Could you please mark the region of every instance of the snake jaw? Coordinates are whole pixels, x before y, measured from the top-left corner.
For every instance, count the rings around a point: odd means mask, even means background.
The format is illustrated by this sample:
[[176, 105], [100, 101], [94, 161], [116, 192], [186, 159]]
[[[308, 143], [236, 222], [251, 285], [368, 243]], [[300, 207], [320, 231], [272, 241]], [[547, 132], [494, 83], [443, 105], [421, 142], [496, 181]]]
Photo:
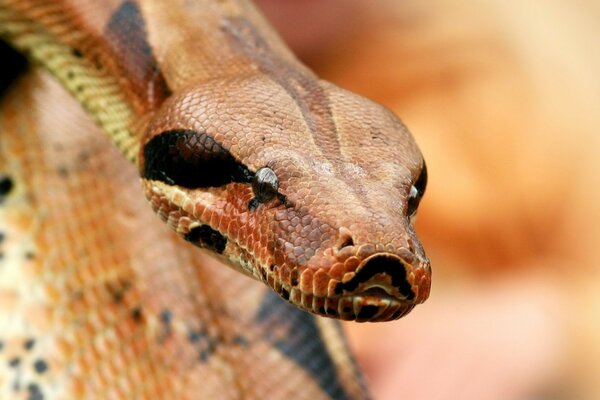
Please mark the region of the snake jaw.
[[[407, 314], [415, 305], [424, 302], [430, 293], [430, 265], [416, 237], [407, 241], [397, 237], [386, 246], [364, 243], [365, 236], [353, 234], [349, 228], [340, 228], [336, 236], [331, 228], [322, 243], [322, 249], [301, 254], [291, 253], [286, 245], [279, 245], [274, 240], [272, 246], [258, 246], [262, 241], [243, 243], [238, 229], [219, 229], [226, 234], [223, 249], [218, 252], [232, 265], [242, 272], [264, 282], [286, 300], [305, 310], [324, 316], [348, 320], [377, 322], [397, 319]], [[198, 222], [199, 216], [205, 214], [208, 207], [198, 211], [199, 204], [217, 204], [218, 196], [211, 191], [195, 194], [192, 202], [187, 191], [169, 187], [159, 182], [147, 182], [147, 195], [158, 214], [179, 233], [195, 244], [213, 251], [218, 250], [218, 241], [208, 239], [219, 236], [216, 230]], [[239, 200], [240, 213], [255, 219], [269, 210], [262, 208], [251, 213], [242, 210], [249, 195]], [[280, 218], [289, 218], [290, 210], [280, 207]], [[195, 232], [204, 234], [198, 238], [193, 238]], [[407, 229], [406, 233], [411, 236], [412, 230]], [[228, 228], [234, 227], [230, 221]]]
[[276, 282], [272, 279], [268, 279], [267, 284], [273, 288], [280, 296], [299, 307], [308, 311], [327, 317], [359, 322], [379, 322], [395, 320], [404, 316], [410, 312], [416, 304], [412, 303], [404, 302], [392, 296], [374, 292], [365, 292], [358, 294], [338, 296], [339, 297], [323, 297], [315, 296], [311, 293], [302, 292], [299, 288], [292, 288], [280, 282]]
[[[418, 263], [412, 254], [404, 254], [403, 258], [396, 254], [385, 253], [376, 253], [364, 259], [356, 269], [354, 273], [346, 273], [339, 284], [342, 297], [352, 301], [352, 313], [357, 321], [385, 321], [397, 319], [405, 315], [413, 309], [415, 305], [424, 302], [428, 296], [430, 288], [430, 280], [422, 277], [429, 277], [429, 265], [428, 261]], [[400, 254], [407, 253], [401, 251]]]
[[[262, 280], [286, 300], [306, 310], [323, 316], [360, 322], [378, 322], [394, 320], [406, 315], [418, 304], [426, 300], [430, 289], [430, 269], [428, 260], [403, 249], [392, 252], [373, 251], [365, 256], [362, 262], [357, 262], [356, 254], [364, 253], [364, 246], [352, 246], [334, 255], [329, 247], [320, 257], [316, 255], [307, 266], [298, 267], [292, 273], [284, 266], [275, 265], [265, 272]], [[342, 273], [340, 266], [345, 264], [349, 269]], [[295, 279], [289, 279], [292, 274]]]

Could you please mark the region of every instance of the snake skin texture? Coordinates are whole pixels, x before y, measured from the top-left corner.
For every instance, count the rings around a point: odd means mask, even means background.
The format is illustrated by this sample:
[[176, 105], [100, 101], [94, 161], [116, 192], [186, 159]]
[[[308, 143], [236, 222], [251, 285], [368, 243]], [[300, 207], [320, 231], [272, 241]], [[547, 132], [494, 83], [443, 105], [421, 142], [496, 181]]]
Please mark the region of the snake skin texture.
[[393, 114], [374, 103], [320, 80], [297, 61], [248, 1], [149, 1], [0, 1], [0, 37], [7, 42], [0, 51], [15, 73], [6, 77], [0, 102], [0, 398], [47, 398], [360, 399], [369, 397], [336, 320], [313, 315], [360, 321], [385, 321], [400, 318], [429, 296], [431, 267], [410, 223], [426, 186], [426, 165], [411, 135]]

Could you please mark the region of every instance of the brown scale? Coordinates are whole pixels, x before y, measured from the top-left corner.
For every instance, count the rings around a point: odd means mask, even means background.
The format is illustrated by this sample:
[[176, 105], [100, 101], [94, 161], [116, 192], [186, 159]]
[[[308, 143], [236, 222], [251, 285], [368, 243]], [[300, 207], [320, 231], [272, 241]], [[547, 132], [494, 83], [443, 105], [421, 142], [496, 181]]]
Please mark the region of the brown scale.
[[[0, 36], [47, 68], [70, 91], [115, 144], [102, 139], [79, 110], [46, 77], [32, 76], [18, 92], [26, 106], [6, 106], [2, 120], [11, 132], [5, 156], [20, 173], [15, 179], [27, 206], [17, 212], [26, 223], [10, 222], [22, 231], [25, 250], [39, 255], [27, 268], [11, 267], [11, 271], [28, 272], [19, 289], [42, 293], [27, 300], [12, 289], [1, 294], [25, 313], [28, 301], [37, 302], [31, 315], [49, 314], [51, 329], [18, 328], [45, 337], [53, 379], [60, 381], [56, 395], [104, 394], [108, 397], [215, 397], [282, 398], [365, 397], [334, 321], [321, 320], [288, 306], [264, 288], [209, 260], [156, 223], [136, 186], [137, 175], [115, 149], [137, 164], [146, 196], [155, 212], [180, 235], [266, 284], [300, 308], [331, 317], [364, 321], [383, 321], [399, 318], [429, 296], [431, 267], [409, 221], [424, 189], [424, 161], [411, 135], [397, 118], [383, 107], [318, 79], [297, 61], [248, 1], [110, 1], [105, 4], [88, 1], [0, 0]], [[282, 329], [278, 336], [268, 336], [267, 319]], [[170, 135], [188, 132], [185, 144], [175, 144]], [[272, 181], [257, 181], [260, 168], [265, 168]], [[293, 336], [326, 337], [309, 344]], [[265, 382], [265, 376], [276, 369], [275, 382]], [[256, 349], [272, 354], [258, 361]], [[300, 383], [285, 385], [291, 375]], [[16, 113], [20, 109], [33, 110], [30, 115]], [[191, 149], [203, 156], [190, 157]]]
[[[15, 87], [0, 109], [0, 126], [4, 133], [0, 138], [0, 165], [14, 177], [14, 188], [6, 193], [6, 201], [1, 210], [5, 238], [1, 245], [13, 249], [0, 264], [0, 398], [26, 397], [39, 392], [45, 398], [79, 398], [87, 396], [130, 398], [260, 398], [267, 396], [302, 398], [333, 398], [345, 391], [350, 398], [364, 398], [363, 389], [355, 383], [356, 373], [340, 337], [317, 339], [313, 336], [295, 342], [294, 337], [308, 328], [302, 312], [266, 296], [264, 287], [231, 270], [219, 265], [169, 232], [146, 206], [134, 170], [96, 130], [75, 103], [48, 77], [34, 74]], [[305, 350], [316, 346], [310, 359], [318, 364], [322, 351], [323, 370], [340, 377], [327, 385], [302, 365], [309, 360], [290, 358], [280, 346], [288, 340]], [[256, 316], [286, 314], [287, 321], [276, 334]], [[44, 130], [24, 121], [35, 115], [44, 121]], [[80, 164], [81, 148], [90, 154], [85, 166]], [[31, 111], [28, 116], [14, 112], [24, 107]], [[286, 326], [298, 318], [301, 326]], [[68, 174], [62, 175], [57, 166], [64, 166]]]

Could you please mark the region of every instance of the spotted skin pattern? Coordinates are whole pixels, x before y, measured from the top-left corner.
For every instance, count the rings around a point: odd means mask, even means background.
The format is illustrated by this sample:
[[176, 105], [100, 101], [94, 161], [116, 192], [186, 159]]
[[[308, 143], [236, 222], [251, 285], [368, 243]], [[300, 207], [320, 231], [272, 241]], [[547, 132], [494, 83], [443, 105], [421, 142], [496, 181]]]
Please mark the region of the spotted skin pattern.
[[[298, 62], [248, 0], [136, 1], [0, 0], [0, 39], [10, 44], [1, 48], [17, 72], [1, 85], [0, 109], [0, 398], [237, 398], [360, 399], [368, 397], [336, 320], [313, 315], [360, 321], [386, 321], [401, 318], [429, 296], [431, 269], [410, 222], [426, 187], [426, 167], [416, 143], [399, 119], [383, 107], [321, 80]], [[151, 209], [174, 231], [159, 223]], [[225, 268], [210, 256], [234, 268]]]

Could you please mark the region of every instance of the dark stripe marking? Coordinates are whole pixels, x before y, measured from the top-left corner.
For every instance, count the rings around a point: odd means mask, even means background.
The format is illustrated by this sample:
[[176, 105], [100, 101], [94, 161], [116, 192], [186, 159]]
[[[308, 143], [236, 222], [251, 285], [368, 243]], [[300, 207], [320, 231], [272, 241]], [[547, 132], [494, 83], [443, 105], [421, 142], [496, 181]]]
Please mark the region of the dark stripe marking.
[[316, 78], [300, 70], [283, 59], [273, 51], [251, 22], [241, 17], [233, 17], [225, 20], [222, 26], [223, 31], [230, 37], [233, 45], [237, 48], [250, 60], [255, 62], [259, 68], [281, 86], [297, 104], [312, 135], [317, 148], [327, 157], [331, 159], [342, 159], [341, 147], [338, 139], [337, 128], [333, 119], [328, 97]]
[[105, 37], [110, 48], [115, 54], [114, 60], [121, 74], [125, 76], [137, 98], [143, 103], [147, 104], [152, 108], [156, 108], [171, 92], [152, 52], [152, 48], [148, 42], [146, 27], [139, 8], [133, 1], [125, 1], [112, 15], [105, 29]]
[[236, 160], [232, 154], [210, 136], [203, 132], [197, 132], [190, 130], [175, 130], [164, 132], [152, 138], [144, 147], [144, 160], [143, 177], [152, 180], [157, 180], [191, 189], [222, 186], [233, 182], [248, 183], [252, 182], [253, 174], [246, 166]]
[[[271, 343], [280, 351], [295, 362], [311, 375], [323, 390], [329, 395], [331, 399], [343, 400], [349, 399], [337, 376], [335, 364], [331, 358], [315, 321], [316, 317], [287, 303], [274, 292], [270, 290], [265, 293], [255, 318], [258, 324], [264, 327], [264, 339]], [[281, 329], [273, 330], [273, 325], [286, 330], [284, 335], [272, 332], [281, 332]]]
[[217, 231], [206, 225], [202, 225], [192, 229], [189, 233], [184, 236], [185, 240], [190, 242], [199, 247], [211, 250], [219, 254], [222, 254], [227, 244], [227, 239]]

